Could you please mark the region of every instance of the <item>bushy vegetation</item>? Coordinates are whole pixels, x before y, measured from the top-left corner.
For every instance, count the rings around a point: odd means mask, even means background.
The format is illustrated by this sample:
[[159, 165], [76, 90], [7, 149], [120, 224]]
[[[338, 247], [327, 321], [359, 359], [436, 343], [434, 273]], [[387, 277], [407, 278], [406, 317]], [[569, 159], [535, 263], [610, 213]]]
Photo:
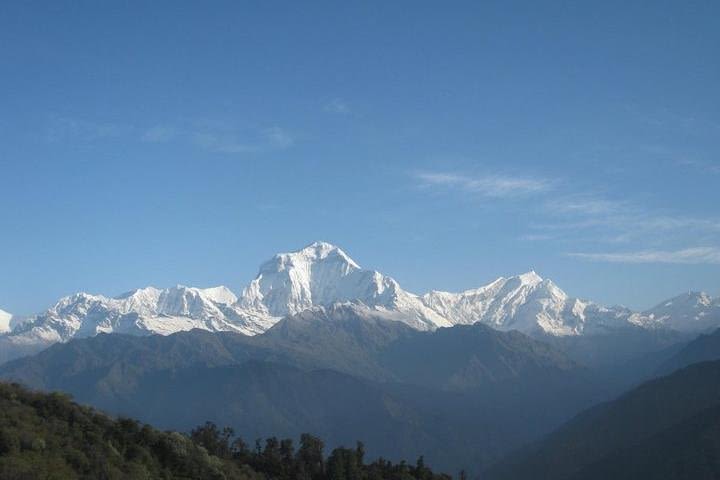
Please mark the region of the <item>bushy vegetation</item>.
[[109, 480], [152, 479], [198, 479], [357, 480], [364, 479], [423, 480], [450, 479], [445, 475], [437, 475], [424, 465], [421, 457], [414, 466], [402, 462], [397, 464], [381, 459], [368, 464], [364, 463], [364, 448], [360, 442], [355, 448], [337, 448], [326, 458], [323, 452], [323, 441], [311, 435], [303, 435], [296, 450], [291, 439], [279, 440], [275, 438], [258, 441], [252, 449], [229, 428], [220, 429], [211, 422], [194, 429], [189, 436], [174, 432], [162, 432], [131, 419], [114, 419], [93, 409], [75, 404], [68, 396], [57, 393], [46, 394], [30, 391], [15, 384], [0, 383], [0, 477], [4, 480], [54, 480], [77, 479]]
[[266, 478], [281, 480], [377, 480], [385, 479], [400, 480], [448, 480], [452, 477], [442, 474], [435, 474], [425, 465], [421, 456], [413, 466], [403, 462], [396, 464], [381, 458], [367, 465], [364, 460], [365, 452], [362, 442], [358, 442], [355, 448], [337, 448], [325, 459], [323, 452], [324, 445], [321, 439], [308, 434], [302, 434], [297, 450], [292, 439], [278, 439], [274, 437], [256, 441], [252, 449], [240, 438], [233, 439], [235, 433], [229, 428], [220, 429], [214, 424], [210, 422], [193, 430], [190, 436], [194, 443], [203, 447], [212, 455], [235, 464], [251, 467], [254, 471], [263, 473]]

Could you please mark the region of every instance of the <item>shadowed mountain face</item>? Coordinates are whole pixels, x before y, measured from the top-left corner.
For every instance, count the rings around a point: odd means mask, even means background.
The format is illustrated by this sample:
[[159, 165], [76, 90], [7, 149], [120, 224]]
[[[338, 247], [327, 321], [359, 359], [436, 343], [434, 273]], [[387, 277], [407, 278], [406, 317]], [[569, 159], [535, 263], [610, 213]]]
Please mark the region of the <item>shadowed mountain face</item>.
[[563, 337], [543, 336], [538, 339], [564, 352], [571, 358], [580, 364], [596, 368], [603, 368], [620, 365], [670, 348], [674, 346], [683, 344], [695, 338], [695, 334], [685, 333], [662, 329], [647, 329], [639, 327], [629, 327], [619, 331], [610, 331], [600, 334], [583, 336]]
[[16, 360], [0, 368], [0, 376], [40, 388], [67, 391], [78, 400], [112, 412], [131, 415], [165, 428], [185, 429], [208, 419], [222, 425], [230, 425], [247, 438], [270, 435], [291, 436], [307, 431], [319, 434], [332, 445], [351, 444], [359, 438], [372, 447], [370, 454], [396, 458], [412, 458], [424, 454], [429, 462], [442, 468], [477, 470], [516, 446], [538, 437], [599, 398], [599, 389], [585, 370], [553, 348], [515, 332], [499, 332], [482, 325], [452, 327], [431, 332], [420, 332], [402, 323], [385, 320], [355, 307], [310, 310], [284, 320], [262, 335], [251, 337], [236, 333], [184, 332], [169, 336], [102, 335], [55, 345], [33, 357]]
[[448, 390], [463, 391], [475, 389], [487, 385], [522, 379], [527, 382], [538, 376], [546, 377], [571, 376], [579, 373], [582, 369], [565, 355], [549, 346], [517, 332], [498, 332], [482, 325], [473, 325], [441, 329], [431, 333], [426, 332], [399, 339], [383, 351], [380, 358], [382, 363], [395, 377], [405, 382]]
[[720, 361], [695, 364], [667, 376], [647, 382], [616, 399], [587, 410], [541, 441], [507, 458], [487, 474], [486, 478], [511, 480], [530, 478], [542, 479], [633, 478], [675, 479], [690, 478], [718, 478], [720, 468]]
[[632, 480], [640, 478], [650, 478], [662, 480], [715, 479], [720, 477], [720, 405], [716, 405], [700, 412], [632, 446], [616, 450], [596, 462], [582, 468], [573, 478], [580, 480], [601, 480], [611, 478], [617, 480]]
[[698, 337], [685, 345], [674, 355], [668, 359], [657, 369], [656, 373], [661, 375], [670, 373], [674, 371], [692, 364], [707, 361], [720, 360], [720, 328], [711, 333], [698, 336]]

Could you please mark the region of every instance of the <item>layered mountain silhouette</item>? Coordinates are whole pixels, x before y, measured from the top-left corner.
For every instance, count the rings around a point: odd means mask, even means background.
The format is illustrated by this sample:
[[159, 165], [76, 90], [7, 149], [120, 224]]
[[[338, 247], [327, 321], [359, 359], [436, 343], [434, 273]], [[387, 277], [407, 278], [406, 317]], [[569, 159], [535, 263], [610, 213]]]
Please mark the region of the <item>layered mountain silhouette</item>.
[[686, 344], [658, 367], [655, 373], [659, 375], [668, 374], [674, 371], [692, 364], [707, 361], [720, 360], [720, 328], [711, 333], [707, 334], [702, 334], [690, 342]]
[[415, 458], [423, 454], [433, 466], [477, 471], [509, 450], [538, 437], [602, 396], [602, 388], [594, 383], [587, 370], [551, 347], [518, 332], [501, 332], [480, 324], [425, 331], [416, 330], [403, 323], [387, 320], [371, 309], [347, 304], [327, 308], [317, 307], [286, 318], [261, 335], [249, 336], [237, 333], [194, 330], [166, 336], [143, 336], [104, 334], [55, 345], [32, 357], [19, 359], [0, 367], [0, 377], [38, 388], [69, 392], [78, 400], [112, 413], [132, 416], [163, 428], [185, 429], [208, 420], [233, 427], [246, 438], [274, 435], [293, 436], [306, 431], [320, 435], [332, 445], [349, 444], [359, 438], [372, 448], [371, 454], [395, 458]]
[[656, 479], [718, 478], [720, 474], [720, 360], [693, 364], [670, 375], [646, 382], [612, 401], [598, 405], [582, 413], [541, 441], [510, 456], [488, 472], [484, 478], [513, 480], [526, 478], [553, 479], [651, 478]]
[[[146, 287], [115, 297], [79, 293], [64, 298], [41, 314], [26, 318], [18, 318], [4, 312], [0, 313], [0, 362], [39, 351], [54, 343], [106, 333], [122, 333], [135, 335], [168, 334], [195, 329], [236, 332], [251, 335], [263, 333], [286, 316], [298, 314], [309, 309], [347, 303], [367, 308], [386, 319], [402, 322], [417, 330], [434, 330], [438, 328], [479, 323], [504, 331], [515, 330], [541, 338], [562, 339], [557, 345], [567, 345], [568, 352], [579, 345], [577, 358], [584, 356], [592, 361], [593, 348], [601, 352], [603, 345], [630, 337], [650, 339], [648, 351], [663, 346], [663, 340], [650, 341], [670, 331], [691, 334], [720, 326], [720, 301], [701, 293], [689, 293], [664, 302], [645, 312], [635, 312], [623, 307], [606, 307], [592, 302], [571, 297], [551, 281], [532, 271], [517, 276], [501, 277], [479, 288], [457, 293], [434, 291], [419, 296], [404, 290], [394, 279], [379, 272], [362, 268], [340, 248], [324, 242], [316, 242], [295, 252], [279, 254], [262, 264], [256, 278], [237, 296], [226, 287], [200, 288], [180, 286], [164, 289]], [[586, 348], [578, 337], [606, 337]]]

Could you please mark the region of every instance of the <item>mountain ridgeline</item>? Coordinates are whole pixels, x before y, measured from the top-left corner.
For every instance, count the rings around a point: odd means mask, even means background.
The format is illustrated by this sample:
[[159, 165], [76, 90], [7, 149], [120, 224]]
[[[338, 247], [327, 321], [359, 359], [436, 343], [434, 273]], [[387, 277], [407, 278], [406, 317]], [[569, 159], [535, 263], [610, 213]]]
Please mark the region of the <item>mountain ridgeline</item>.
[[387, 319], [399, 321], [419, 330], [434, 330], [438, 328], [479, 323], [504, 331], [517, 330], [532, 336], [565, 339], [590, 336], [596, 337], [615, 336], [627, 330], [638, 330], [643, 334], [663, 330], [694, 334], [720, 326], [720, 301], [701, 293], [681, 295], [645, 312], [635, 312], [623, 307], [606, 307], [593, 302], [571, 297], [549, 279], [544, 279], [532, 271], [520, 275], [499, 278], [481, 287], [458, 293], [434, 291], [419, 295], [406, 291], [392, 278], [379, 272], [362, 268], [340, 248], [323, 242], [317, 242], [295, 252], [279, 254], [262, 264], [256, 278], [237, 296], [226, 287], [200, 288], [180, 286], [163, 289], [151, 287], [138, 289], [116, 297], [78, 293], [61, 299], [46, 311], [24, 319], [0, 311], [0, 362], [37, 352], [54, 343], [106, 333], [123, 333], [135, 335], [168, 334], [195, 329], [236, 332], [251, 335], [260, 335], [283, 318], [316, 307], [328, 307], [340, 303], [350, 303], [368, 308]]

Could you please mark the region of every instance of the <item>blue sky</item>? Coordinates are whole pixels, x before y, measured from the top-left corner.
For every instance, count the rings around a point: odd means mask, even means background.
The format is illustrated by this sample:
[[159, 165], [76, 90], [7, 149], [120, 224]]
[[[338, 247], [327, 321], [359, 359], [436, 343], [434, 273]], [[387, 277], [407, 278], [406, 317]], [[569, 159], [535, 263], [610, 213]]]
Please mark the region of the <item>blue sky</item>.
[[0, 308], [21, 314], [42, 310], [60, 296], [80, 290], [113, 295], [142, 285], [227, 285], [239, 291], [274, 252], [293, 250], [318, 239], [337, 243], [362, 265], [388, 273], [411, 291], [464, 289], [534, 268], [573, 295], [642, 309], [688, 289], [720, 294], [720, 38], [718, 2], [346, 2], [27, 2], [0, 4], [0, 226]]

